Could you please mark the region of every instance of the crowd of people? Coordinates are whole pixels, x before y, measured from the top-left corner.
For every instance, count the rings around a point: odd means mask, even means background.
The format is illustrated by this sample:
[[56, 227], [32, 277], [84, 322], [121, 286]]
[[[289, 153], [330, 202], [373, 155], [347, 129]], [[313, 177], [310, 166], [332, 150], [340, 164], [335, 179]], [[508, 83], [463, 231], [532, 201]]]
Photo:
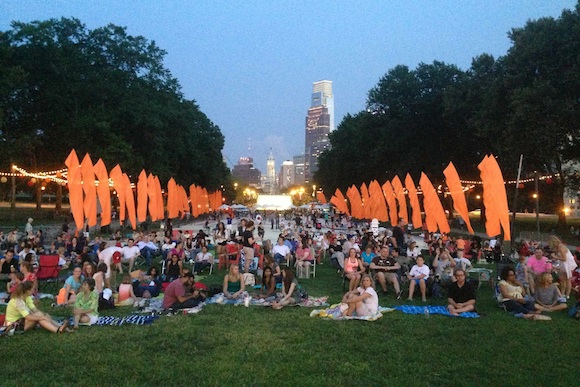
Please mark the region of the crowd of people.
[[[299, 302], [305, 293], [295, 275], [296, 269], [329, 262], [341, 274], [348, 288], [342, 300], [344, 316], [377, 313], [379, 296], [377, 290], [386, 295], [392, 286], [394, 296], [399, 300], [407, 290], [409, 302], [418, 293], [424, 303], [430, 297], [440, 298], [446, 292], [449, 313], [455, 315], [476, 310], [476, 284], [468, 278], [469, 270], [477, 259], [495, 260], [502, 255], [501, 242], [483, 242], [477, 237], [467, 238], [425, 233], [423, 239], [411, 234], [402, 219], [393, 229], [378, 228], [364, 223], [355, 223], [346, 218], [322, 220], [316, 215], [271, 221], [271, 229], [277, 224], [279, 233], [274, 244], [264, 237], [264, 232], [254, 235], [257, 226], [262, 229], [269, 219], [264, 217], [264, 224], [242, 218], [235, 229], [231, 217], [222, 222], [218, 216], [214, 228], [204, 227], [196, 233], [179, 231], [135, 232], [124, 236], [118, 232], [110, 242], [99, 237], [89, 240], [86, 234], [74, 235], [65, 228], [48, 244], [42, 232], [32, 227], [33, 218], [28, 220], [23, 236], [15, 230], [5, 236], [1, 234], [3, 256], [0, 260], [0, 279], [7, 281], [6, 289], [9, 296], [5, 325], [21, 321], [24, 330], [39, 325], [48, 330], [58, 333], [76, 329], [82, 324], [91, 325], [97, 321], [99, 310], [115, 306], [144, 306], [150, 298], [164, 294], [163, 307], [169, 309], [193, 308], [208, 298], [208, 287], [195, 281], [195, 275], [214, 266], [214, 256], [228, 268], [220, 290], [226, 300], [247, 299], [251, 296], [268, 300], [275, 310]], [[519, 261], [503, 267], [497, 288], [498, 302], [508, 311], [525, 318], [536, 319], [543, 313], [566, 309], [572, 289], [580, 290], [580, 275], [576, 269], [579, 261], [557, 237], [551, 237], [546, 245], [524, 242], [519, 250]], [[38, 281], [35, 276], [40, 255], [57, 254], [62, 272], [71, 271], [56, 297], [55, 306], [71, 307], [74, 323], [72, 327], [55, 322], [49, 315], [37, 310]], [[259, 274], [258, 290], [248, 289], [247, 274]], [[321, 222], [332, 227], [327, 231], [321, 231]], [[117, 272], [122, 278], [121, 284], [116, 285]], [[146, 270], [132, 270], [137, 266], [145, 265]], [[335, 232], [333, 225], [344, 227]], [[555, 277], [560, 287], [552, 283]], [[160, 262], [161, 270], [153, 263]]]

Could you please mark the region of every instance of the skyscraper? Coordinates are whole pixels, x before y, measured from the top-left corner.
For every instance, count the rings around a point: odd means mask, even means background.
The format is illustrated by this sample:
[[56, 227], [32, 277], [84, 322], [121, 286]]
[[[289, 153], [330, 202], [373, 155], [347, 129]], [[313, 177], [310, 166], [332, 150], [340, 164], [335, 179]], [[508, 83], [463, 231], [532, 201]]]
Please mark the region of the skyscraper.
[[311, 105], [308, 111], [305, 122], [305, 182], [311, 181], [314, 172], [318, 169], [317, 164], [318, 157], [330, 144], [328, 137], [329, 133], [334, 130], [334, 100], [332, 92], [332, 81], [323, 80], [313, 83], [313, 92], [311, 98]]
[[272, 150], [270, 147], [270, 152], [269, 156], [267, 160], [267, 182], [268, 186], [266, 192], [270, 194], [274, 194], [276, 190], [276, 178], [275, 161]]

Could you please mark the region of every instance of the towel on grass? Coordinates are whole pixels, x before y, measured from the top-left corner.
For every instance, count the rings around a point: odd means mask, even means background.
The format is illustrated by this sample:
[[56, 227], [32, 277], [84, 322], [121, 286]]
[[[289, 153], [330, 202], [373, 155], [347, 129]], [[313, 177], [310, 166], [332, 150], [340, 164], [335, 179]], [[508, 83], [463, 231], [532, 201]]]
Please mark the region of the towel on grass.
[[429, 314], [439, 314], [452, 317], [473, 318], [480, 318], [479, 314], [472, 312], [466, 312], [459, 314], [459, 316], [452, 315], [445, 306], [435, 305], [416, 306], [408, 305], [403, 305], [399, 306], [396, 306], [393, 308], [407, 314], [425, 314], [427, 308]]
[[[289, 305], [287, 306], [315, 307], [324, 307], [330, 305], [327, 303], [328, 297], [314, 297], [310, 296], [310, 297], [301, 300], [295, 304]], [[245, 301], [243, 297], [234, 300], [230, 300], [224, 297], [223, 293], [219, 293], [206, 300], [206, 304], [216, 304], [243, 305]], [[266, 299], [257, 299], [252, 298], [250, 301], [250, 305], [259, 306], [270, 306], [275, 301], [275, 297], [270, 297]], [[282, 297], [280, 293], [279, 298]]]
[[389, 312], [395, 310], [391, 308], [383, 308], [379, 307], [379, 309], [376, 314], [365, 316], [342, 316], [341, 304], [333, 304], [330, 308], [324, 309], [315, 309], [310, 313], [310, 317], [319, 317], [326, 318], [334, 320], [356, 320], [371, 321], [375, 321], [382, 317], [383, 317], [383, 313]]

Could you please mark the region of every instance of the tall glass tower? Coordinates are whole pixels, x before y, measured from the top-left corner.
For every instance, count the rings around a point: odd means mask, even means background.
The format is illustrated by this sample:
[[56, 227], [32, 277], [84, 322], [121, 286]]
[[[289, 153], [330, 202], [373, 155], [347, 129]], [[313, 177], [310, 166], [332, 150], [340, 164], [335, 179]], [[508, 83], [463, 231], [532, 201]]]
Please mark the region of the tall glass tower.
[[334, 130], [334, 100], [332, 90], [332, 81], [324, 80], [313, 83], [313, 91], [311, 99], [311, 105], [306, 116], [305, 129], [305, 183], [311, 182], [313, 173], [317, 171], [318, 157], [330, 144], [328, 137], [329, 133]]

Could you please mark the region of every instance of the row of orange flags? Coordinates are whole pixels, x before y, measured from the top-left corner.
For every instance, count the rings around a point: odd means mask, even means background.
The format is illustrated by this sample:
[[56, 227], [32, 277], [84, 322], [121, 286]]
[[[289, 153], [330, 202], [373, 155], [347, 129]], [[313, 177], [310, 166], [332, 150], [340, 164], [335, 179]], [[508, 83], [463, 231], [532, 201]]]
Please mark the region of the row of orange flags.
[[[407, 203], [408, 196], [411, 209], [411, 222], [416, 229], [422, 227], [421, 208], [417, 189], [411, 176], [407, 173], [404, 187], [398, 176], [380, 186], [376, 180], [371, 181], [368, 187], [364, 182], [359, 189], [354, 185], [348, 188], [346, 192], [350, 208], [345, 197], [338, 188], [330, 200], [340, 212], [359, 219], [370, 219], [375, 218], [383, 222], [390, 222], [393, 226], [397, 225], [400, 218], [408, 223], [409, 217]], [[498, 236], [503, 228], [504, 240], [510, 240], [509, 212], [505, 187], [502, 174], [496, 159], [492, 156], [486, 156], [479, 166], [483, 185], [483, 205], [486, 211], [486, 231], [489, 236]], [[423, 196], [423, 210], [425, 214], [425, 222], [429, 233], [438, 231], [448, 233], [450, 229], [447, 217], [436, 190], [426, 174], [422, 173], [419, 182]], [[475, 233], [470, 223], [466, 198], [455, 166], [450, 162], [444, 171], [445, 179], [449, 192], [453, 201], [453, 207], [465, 222], [470, 234]]]
[[[68, 171], [67, 176], [71, 209], [77, 230], [81, 230], [85, 223], [90, 227], [97, 225], [97, 201], [100, 205], [101, 211], [101, 226], [108, 226], [111, 222], [111, 202], [109, 181], [111, 181], [119, 200], [119, 220], [123, 223], [128, 218], [134, 230], [138, 222], [145, 222], [148, 213], [151, 221], [163, 220], [165, 215], [163, 194], [159, 178], [142, 170], [138, 178], [137, 187], [137, 204], [135, 198], [129, 177], [118, 164], [108, 173], [102, 158], [93, 164], [89, 154], [85, 155], [81, 164], [74, 148], [65, 161]], [[209, 194], [206, 189], [192, 184], [189, 188], [189, 196], [181, 185], [176, 184], [175, 180], [171, 177], [167, 189], [167, 210], [169, 218], [183, 217], [190, 209], [194, 217], [219, 208], [223, 200], [221, 190]]]

